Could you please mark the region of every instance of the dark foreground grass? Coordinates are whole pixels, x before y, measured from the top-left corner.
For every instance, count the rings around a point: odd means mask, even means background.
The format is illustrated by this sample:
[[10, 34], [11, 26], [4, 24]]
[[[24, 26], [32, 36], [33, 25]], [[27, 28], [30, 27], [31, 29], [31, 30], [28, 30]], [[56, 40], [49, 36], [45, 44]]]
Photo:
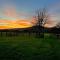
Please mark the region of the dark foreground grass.
[[58, 39], [54, 36], [48, 35], [50, 34], [45, 34], [45, 37], [43, 38], [37, 38], [33, 35], [30, 36], [26, 34], [24, 35], [16, 36], [9, 37], [11, 36], [9, 36], [5, 37], [7, 36], [3, 36], [1, 37], [0, 35], [0, 60], [60, 60], [60, 40]]

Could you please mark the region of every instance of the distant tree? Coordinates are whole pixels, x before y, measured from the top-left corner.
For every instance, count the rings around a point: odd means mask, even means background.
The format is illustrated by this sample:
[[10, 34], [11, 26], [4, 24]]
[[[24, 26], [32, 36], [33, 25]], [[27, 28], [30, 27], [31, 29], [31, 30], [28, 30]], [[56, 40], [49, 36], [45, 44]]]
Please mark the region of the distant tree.
[[[41, 11], [41, 9], [37, 10], [37, 11], [36, 15], [37, 13], [36, 18], [37, 24], [36, 22], [37, 30], [37, 36], [40, 36], [44, 37], [44, 24], [45, 26], [47, 19], [48, 21], [48, 17], [47, 12], [45, 8], [44, 7]], [[43, 35], [41, 35], [41, 34], [42, 34]]]
[[59, 21], [56, 25], [56, 28], [60, 28], [60, 23]]
[[60, 36], [60, 22], [58, 22], [55, 27], [57, 29], [54, 29], [55, 33], [55, 34], [57, 37], [58, 39]]

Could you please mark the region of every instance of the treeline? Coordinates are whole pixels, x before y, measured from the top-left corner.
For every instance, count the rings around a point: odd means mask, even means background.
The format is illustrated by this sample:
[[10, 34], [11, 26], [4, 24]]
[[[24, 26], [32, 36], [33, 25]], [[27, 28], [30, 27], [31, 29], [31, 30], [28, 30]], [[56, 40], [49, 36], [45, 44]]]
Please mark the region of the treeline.
[[12, 30], [14, 29], [10, 30], [0, 30], [0, 36], [18, 36], [24, 34], [22, 35], [27, 34], [30, 36], [32, 34], [36, 36], [36, 37], [40, 37], [44, 38], [44, 34], [47, 33], [51, 34], [55, 36], [60, 37], [60, 28], [52, 27], [54, 28], [48, 28], [40, 27], [40, 30], [39, 28], [38, 30], [39, 26], [34, 26], [29, 28], [23, 29], [16, 29]]

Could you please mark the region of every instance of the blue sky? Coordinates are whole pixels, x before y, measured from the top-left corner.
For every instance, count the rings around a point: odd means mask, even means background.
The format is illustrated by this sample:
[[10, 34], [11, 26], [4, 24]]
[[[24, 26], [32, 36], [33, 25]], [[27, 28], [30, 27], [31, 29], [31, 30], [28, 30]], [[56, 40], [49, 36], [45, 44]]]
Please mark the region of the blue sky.
[[[8, 18], [8, 19], [12, 19], [12, 20], [16, 18], [24, 18], [25, 19], [25, 18], [31, 18], [34, 14], [36, 10], [40, 8], [44, 8], [44, 7], [47, 8], [49, 13], [53, 15], [56, 16], [56, 19], [59, 20], [59, 15], [60, 15], [60, 0], [0, 0], [0, 16], [1, 18]], [[11, 12], [10, 10], [14, 10], [14, 11], [11, 11], [15, 13], [16, 16], [12, 16], [12, 15], [15, 15], [13, 14], [11, 15], [11, 14], [10, 15], [8, 13]], [[9, 11], [9, 12], [6, 11]], [[7, 12], [7, 15], [6, 12]], [[56, 15], [55, 15], [56, 14]], [[10, 17], [11, 16], [11, 17]]]

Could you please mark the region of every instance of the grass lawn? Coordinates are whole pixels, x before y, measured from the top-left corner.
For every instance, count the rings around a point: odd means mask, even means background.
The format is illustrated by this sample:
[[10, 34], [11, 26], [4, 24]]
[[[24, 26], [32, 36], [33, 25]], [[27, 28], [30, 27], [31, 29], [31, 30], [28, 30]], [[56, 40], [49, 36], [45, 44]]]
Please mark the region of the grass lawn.
[[12, 37], [8, 36], [0, 36], [0, 60], [60, 60], [60, 39], [58, 39], [55, 37], [48, 34], [47, 35], [46, 33], [44, 38], [37, 38], [33, 35], [29, 36], [28, 34], [22, 35], [24, 34], [17, 36], [10, 36]]

